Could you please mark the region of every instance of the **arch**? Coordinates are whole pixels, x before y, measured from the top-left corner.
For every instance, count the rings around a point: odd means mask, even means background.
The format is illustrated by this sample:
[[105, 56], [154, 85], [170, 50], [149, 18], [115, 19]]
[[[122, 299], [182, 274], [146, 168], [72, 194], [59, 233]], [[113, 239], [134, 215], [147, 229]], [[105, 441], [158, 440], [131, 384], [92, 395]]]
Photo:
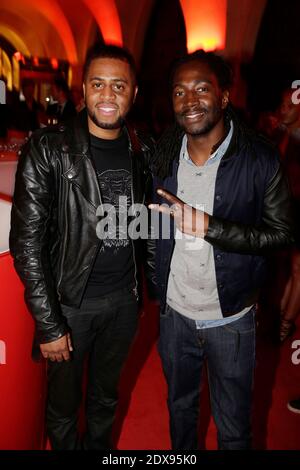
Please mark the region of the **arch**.
[[[62, 48], [65, 52], [67, 58], [71, 64], [76, 64], [78, 61], [76, 46], [72, 31], [63, 11], [56, 1], [47, 0], [43, 0], [43, 2], [37, 2], [34, 0], [24, 0], [20, 2], [17, 0], [1, 0], [1, 8], [7, 11], [12, 12], [26, 19], [30, 19], [32, 23], [34, 22], [34, 29], [44, 38], [45, 42], [49, 41], [49, 31], [51, 35], [51, 29], [55, 31], [56, 35], [60, 40]], [[39, 16], [46, 20], [48, 24], [48, 28], [43, 28], [39, 21], [34, 21], [34, 19]]]
[[[64, 0], [59, 2], [63, 10], [65, 15], [68, 19], [69, 24], [73, 32], [76, 44], [79, 64], [82, 64], [85, 59], [87, 49], [89, 44], [90, 33], [91, 27], [95, 30], [100, 31], [95, 18], [85, 3], [81, 0], [78, 1], [79, 7], [74, 9], [74, 0]], [[80, 14], [77, 13], [80, 7]]]
[[60, 38], [44, 16], [41, 16], [38, 12], [29, 9], [27, 13], [27, 18], [22, 15], [22, 11], [12, 13], [12, 12], [5, 10], [1, 10], [1, 24], [8, 29], [14, 32], [17, 31], [17, 35], [21, 37], [26, 46], [29, 51], [29, 55], [36, 55], [40, 57], [52, 57], [52, 56], [66, 59], [66, 53]]
[[101, 0], [101, 8], [99, 8], [99, 0], [83, 0], [89, 9], [96, 21], [100, 29], [105, 42], [108, 43], [113, 43], [118, 45], [122, 45], [123, 43], [121, 25], [117, 7], [114, 0]]
[[[3, 29], [6, 29], [6, 34], [13, 36], [16, 34], [21, 41], [26, 45], [27, 52], [26, 55], [37, 55], [41, 57], [46, 56], [48, 51], [49, 44], [45, 42], [44, 38], [39, 35], [35, 28], [33, 28], [31, 17], [29, 21], [22, 15], [18, 12], [14, 12], [6, 10], [1, 10], [1, 25]], [[45, 19], [39, 16], [38, 18], [40, 23], [45, 27], [48, 26]], [[21, 49], [17, 48], [21, 52], [25, 53]], [[8, 32], [11, 30], [12, 34]]]
[[4, 50], [2, 50], [1, 53], [1, 61], [2, 59], [1, 68], [1, 75], [3, 75], [7, 80], [7, 88], [10, 90], [12, 90], [13, 81], [12, 78], [12, 66], [10, 60], [8, 56]]
[[138, 62], [143, 52], [145, 37], [151, 15], [155, 4], [155, 0], [130, 0], [130, 8], [128, 8], [128, 0], [116, 0], [120, 18], [122, 18], [123, 38], [123, 43], [133, 54], [137, 62]]
[[35, 0], [29, 1], [43, 16], [45, 16], [55, 30], [57, 34], [61, 39], [66, 51], [67, 57], [71, 64], [76, 64], [78, 60], [77, 52], [75, 42], [72, 31], [66, 18], [60, 6], [55, 1], [51, 0], [43, 0], [43, 2], [36, 2]]
[[22, 54], [26, 55], [30, 55], [30, 50], [25, 42], [21, 36], [10, 28], [4, 25], [0, 24], [0, 35], [1, 35], [18, 51], [22, 52]]

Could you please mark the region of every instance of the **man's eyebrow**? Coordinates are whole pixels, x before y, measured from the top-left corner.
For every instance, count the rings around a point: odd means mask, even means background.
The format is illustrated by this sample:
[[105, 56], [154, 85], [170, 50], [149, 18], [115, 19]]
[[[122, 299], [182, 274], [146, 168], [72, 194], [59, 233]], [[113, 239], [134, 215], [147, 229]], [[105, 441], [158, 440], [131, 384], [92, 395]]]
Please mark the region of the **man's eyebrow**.
[[[194, 79], [193, 84], [197, 85], [202, 83], [203, 84], [207, 84], [212, 85], [213, 82], [211, 80], [207, 79], [203, 79], [199, 80], [195, 80]], [[183, 82], [173, 83], [173, 88], [183, 86], [184, 84]]]
[[[96, 80], [103, 81], [101, 80], [106, 81], [108, 80], [106, 77], [94, 76], [89, 79], [91, 81]], [[117, 82], [121, 82], [128, 83], [128, 81], [126, 79], [122, 78], [116, 78], [118, 77], [110, 79], [109, 80], [110, 81]]]

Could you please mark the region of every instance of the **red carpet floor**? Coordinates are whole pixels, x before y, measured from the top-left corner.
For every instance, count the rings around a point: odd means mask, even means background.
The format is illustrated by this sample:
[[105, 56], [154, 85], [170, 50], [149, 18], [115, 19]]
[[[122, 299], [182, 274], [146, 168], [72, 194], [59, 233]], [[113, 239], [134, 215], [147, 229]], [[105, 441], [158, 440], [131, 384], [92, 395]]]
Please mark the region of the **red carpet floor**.
[[[165, 450], [170, 449], [170, 444], [168, 426], [168, 415], [166, 403], [166, 386], [156, 346], [157, 332], [157, 309], [148, 307], [146, 313], [141, 317], [139, 333], [133, 347], [122, 377], [121, 388], [121, 398], [114, 435], [117, 448], [121, 450], [133, 450], [144, 449]], [[293, 413], [288, 410], [286, 404], [289, 399], [300, 396], [300, 365], [293, 364], [291, 357], [296, 350], [292, 348], [292, 343], [299, 348], [298, 358], [300, 361], [300, 318], [297, 331], [292, 338], [281, 346], [260, 335], [257, 341], [257, 364], [254, 397], [253, 423], [254, 443], [255, 449], [290, 450], [300, 449], [300, 414]], [[205, 380], [201, 393], [201, 409], [202, 417], [199, 436], [200, 448], [212, 450], [216, 448], [216, 430], [210, 414], [207, 384]], [[294, 344], [298, 339], [298, 345]]]

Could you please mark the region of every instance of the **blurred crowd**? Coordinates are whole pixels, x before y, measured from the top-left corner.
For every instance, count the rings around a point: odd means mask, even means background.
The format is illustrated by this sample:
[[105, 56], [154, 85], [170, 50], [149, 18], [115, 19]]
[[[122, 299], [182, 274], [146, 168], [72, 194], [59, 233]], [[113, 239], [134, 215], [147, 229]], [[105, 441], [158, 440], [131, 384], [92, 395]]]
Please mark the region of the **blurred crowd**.
[[70, 91], [67, 82], [63, 76], [57, 75], [49, 87], [47, 99], [43, 104], [37, 99], [37, 89], [35, 81], [31, 78], [24, 78], [21, 83], [21, 89], [20, 93], [6, 89], [6, 103], [0, 106], [0, 138], [7, 139], [18, 137], [23, 139], [30, 135], [36, 129], [64, 121], [76, 115], [77, 112], [81, 110], [84, 105], [81, 90], [75, 88]]

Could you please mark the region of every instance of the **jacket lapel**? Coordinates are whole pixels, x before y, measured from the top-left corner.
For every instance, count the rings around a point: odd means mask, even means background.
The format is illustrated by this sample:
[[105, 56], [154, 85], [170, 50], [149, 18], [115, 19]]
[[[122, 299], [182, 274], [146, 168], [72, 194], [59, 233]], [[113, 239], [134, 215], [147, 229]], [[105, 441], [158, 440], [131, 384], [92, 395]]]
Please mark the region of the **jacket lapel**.
[[125, 129], [127, 133], [129, 141], [129, 149], [131, 161], [132, 183], [132, 195], [133, 199], [132, 204], [137, 203], [143, 203], [142, 196], [144, 194], [143, 185], [142, 170], [138, 168], [144, 160], [142, 149], [135, 132], [133, 128], [128, 124]]
[[62, 152], [65, 152], [69, 156], [70, 162], [69, 168], [65, 171], [63, 176], [72, 184], [77, 187], [88, 202], [96, 209], [101, 203], [101, 197], [99, 185], [96, 173], [89, 151], [89, 135], [86, 110], [84, 108], [74, 120], [70, 131], [67, 136], [65, 144], [62, 147]]
[[[85, 199], [96, 208], [101, 204], [101, 195], [98, 180], [92, 159], [89, 150], [89, 135], [86, 109], [83, 109], [75, 119], [68, 135], [66, 141], [61, 150], [70, 156], [71, 165], [64, 173], [64, 177], [71, 183], [78, 187]], [[125, 127], [129, 140], [129, 148], [131, 161], [132, 181], [132, 190], [133, 202], [142, 203], [143, 186], [143, 178], [137, 176], [142, 174], [143, 169], [139, 168], [144, 160], [141, 146], [134, 131], [129, 125]]]

